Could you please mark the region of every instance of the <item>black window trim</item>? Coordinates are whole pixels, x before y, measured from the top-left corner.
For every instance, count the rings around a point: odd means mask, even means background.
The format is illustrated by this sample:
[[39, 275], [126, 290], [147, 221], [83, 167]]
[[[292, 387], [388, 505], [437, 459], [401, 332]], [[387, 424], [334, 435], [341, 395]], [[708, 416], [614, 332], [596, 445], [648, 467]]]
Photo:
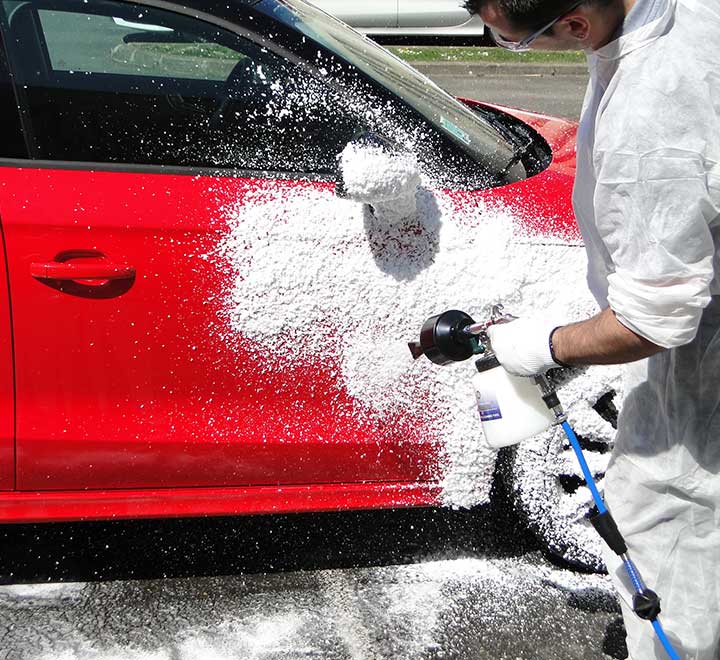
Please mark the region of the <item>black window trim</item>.
[[[341, 83], [323, 74], [307, 55], [298, 53], [282, 46], [277, 40], [270, 39], [261, 32], [194, 7], [167, 0], [112, 0], [122, 4], [143, 6], [174, 13], [205, 22], [248, 40], [300, 67], [323, 84], [343, 94], [347, 91]], [[157, 165], [126, 163], [98, 163], [90, 162], [95, 170], [118, 171], [139, 171], [175, 173], [198, 172], [225, 172], [227, 176], [234, 176], [233, 172], [250, 173], [257, 178], [263, 178], [260, 174], [275, 173], [272, 169], [264, 170], [241, 168], [200, 168], [191, 166]], [[418, 111], [405, 103], [360, 70], [355, 69], [352, 65], [330, 51], [325, 46], [299, 34], [308, 41], [308, 48], [338, 62], [344, 72], [350, 66], [379, 97], [398, 103], [413, 116], [433, 130], [445, 143], [449, 143], [448, 138], [436, 131]], [[278, 171], [279, 176], [302, 179], [338, 181], [339, 172], [292, 172]], [[287, 27], [263, 14], [256, 13], [257, 24], [272, 21], [274, 30], [280, 33], [285, 33], [289, 31]], [[74, 163], [80, 166], [71, 169], [86, 169], [87, 162], [73, 161], [46, 161], [55, 164], [57, 169], [70, 169], [67, 165]], [[249, 10], [261, 0], [240, 0]], [[81, 0], [73, 0], [68, 6], [77, 2], [78, 6], [82, 6]], [[49, 6], [59, 0], [45, 0]], [[42, 161], [30, 159], [34, 164]], [[242, 16], [237, 16], [236, 21], [242, 20]], [[34, 0], [42, 4], [44, 0]]]
[[160, 174], [176, 176], [199, 176], [211, 178], [227, 178], [313, 181], [333, 183], [337, 181], [335, 174], [276, 170], [263, 170], [236, 168], [181, 166], [149, 164], [137, 164], [102, 162], [37, 159], [28, 158], [24, 159], [4, 158], [0, 157], [0, 167], [27, 169], [50, 169], [95, 172], [118, 172], [134, 174]]
[[[306, 172], [265, 169], [207, 167], [130, 163], [124, 163], [35, 159], [30, 156], [26, 159], [0, 158], [0, 166], [45, 169], [82, 170], [137, 173], [148, 173], [196, 176], [212, 176], [232, 178], [278, 179], [337, 182], [338, 172]], [[207, 13], [178, 4], [161, 0], [112, 0], [122, 4], [143, 6], [178, 14], [216, 26], [247, 40], [300, 67], [323, 84], [337, 89], [337, 83], [326, 78], [312, 63], [274, 41], [269, 41], [261, 34], [243, 26]], [[27, 144], [27, 140], [32, 138], [31, 131], [27, 130], [25, 105], [17, 95], [20, 90], [10, 66], [10, 73], [16, 97], [28, 154], [36, 153], [36, 149]], [[47, 0], [48, 7], [56, 4], [58, 0]], [[247, 2], [249, 9], [256, 2]], [[321, 45], [317, 44], [317, 49], [326, 50]], [[41, 6], [44, 0], [36, 0]], [[78, 2], [78, 7], [82, 8], [82, 3]], [[283, 28], [282, 24], [278, 23], [278, 28]]]
[[[15, 101], [16, 113], [22, 133], [22, 139], [25, 149], [25, 155], [29, 158], [31, 154], [35, 151], [34, 139], [27, 115], [22, 109], [27, 105], [21, 102], [21, 95], [23, 92], [20, 85], [17, 84], [2, 29], [0, 31], [0, 56], [5, 64], [13, 92], [13, 96]], [[0, 28], [2, 23], [2, 14], [0, 14]]]

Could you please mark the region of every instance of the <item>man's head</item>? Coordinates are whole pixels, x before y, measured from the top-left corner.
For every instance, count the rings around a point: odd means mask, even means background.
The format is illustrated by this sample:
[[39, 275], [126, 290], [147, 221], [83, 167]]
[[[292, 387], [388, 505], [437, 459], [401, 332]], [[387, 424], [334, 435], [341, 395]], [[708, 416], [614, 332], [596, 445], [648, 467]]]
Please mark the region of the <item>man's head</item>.
[[554, 50], [598, 48], [610, 42], [635, 0], [465, 0], [465, 7], [470, 13], [479, 15], [497, 37], [499, 45], [509, 41], [520, 45], [530, 41], [529, 47]]

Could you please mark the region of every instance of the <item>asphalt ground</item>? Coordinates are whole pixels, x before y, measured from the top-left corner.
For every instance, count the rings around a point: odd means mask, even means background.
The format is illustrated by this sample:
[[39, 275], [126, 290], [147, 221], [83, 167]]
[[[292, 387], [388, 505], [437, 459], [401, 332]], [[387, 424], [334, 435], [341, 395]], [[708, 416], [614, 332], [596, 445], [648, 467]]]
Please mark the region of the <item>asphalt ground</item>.
[[451, 94], [552, 115], [575, 120], [579, 120], [582, 103], [588, 80], [588, 75], [584, 65], [523, 65], [468, 63], [418, 63], [414, 66]]
[[625, 658], [623, 631], [618, 607], [606, 577], [574, 573], [549, 561], [503, 506], [496, 504], [471, 511], [428, 509], [241, 518], [8, 526], [0, 529], [0, 574], [5, 585], [0, 587], [0, 659], [7, 660], [307, 660], [565, 660]]

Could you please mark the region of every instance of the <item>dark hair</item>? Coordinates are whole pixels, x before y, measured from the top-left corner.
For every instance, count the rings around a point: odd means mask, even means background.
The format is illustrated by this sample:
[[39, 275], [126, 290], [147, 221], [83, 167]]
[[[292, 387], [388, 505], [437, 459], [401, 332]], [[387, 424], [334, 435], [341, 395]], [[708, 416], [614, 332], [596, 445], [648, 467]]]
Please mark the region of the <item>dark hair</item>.
[[[566, 11], [573, 5], [572, 0], [493, 0], [500, 11], [512, 25], [520, 29], [538, 29]], [[477, 14], [490, 0], [464, 0], [464, 7], [472, 14]], [[608, 6], [613, 4], [616, 0], [586, 0], [588, 4], [596, 4]]]

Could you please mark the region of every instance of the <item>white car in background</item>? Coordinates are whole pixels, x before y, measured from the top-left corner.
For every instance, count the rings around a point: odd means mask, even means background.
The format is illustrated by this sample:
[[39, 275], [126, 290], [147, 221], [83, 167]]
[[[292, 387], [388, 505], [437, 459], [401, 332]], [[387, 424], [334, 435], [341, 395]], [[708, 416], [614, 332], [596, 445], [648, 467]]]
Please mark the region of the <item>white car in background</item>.
[[436, 37], [482, 39], [485, 35], [485, 26], [479, 16], [471, 16], [462, 5], [461, 0], [366, 0], [362, 2], [355, 2], [351, 0], [309, 0], [316, 6], [338, 18], [359, 31], [369, 35], [384, 37], [396, 36], [401, 37]]

